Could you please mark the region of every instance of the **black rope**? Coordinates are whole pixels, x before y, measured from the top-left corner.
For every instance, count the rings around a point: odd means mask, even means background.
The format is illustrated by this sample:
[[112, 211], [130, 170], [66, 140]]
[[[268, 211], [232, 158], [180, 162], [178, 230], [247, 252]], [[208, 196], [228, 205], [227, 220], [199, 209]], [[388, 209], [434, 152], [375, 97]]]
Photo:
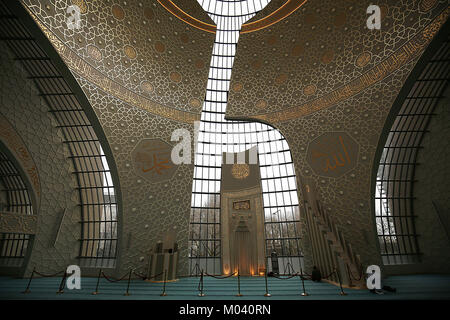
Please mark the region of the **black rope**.
[[151, 277], [147, 277], [147, 279], [152, 279], [157, 277], [165, 273], [164, 272], [164, 271], [160, 273]]
[[34, 273], [42, 277], [54, 277], [60, 274], [62, 274], [66, 271], [64, 270], [59, 272], [58, 272], [54, 274], [48, 275], [43, 274], [36, 271], [34, 271]]
[[363, 267], [361, 264], [360, 269], [360, 271], [359, 278], [354, 277], [354, 276], [347, 263], [347, 269], [351, 279], [356, 281], [360, 281], [363, 277], [364, 273], [363, 272]]
[[290, 279], [298, 275], [298, 273], [296, 273], [288, 277], [284, 278], [274, 275], [272, 276], [275, 277], [277, 279], [281, 280], [285, 280]]
[[133, 270], [132, 273], [143, 280], [146, 280], [147, 278], [147, 276], [142, 275], [138, 273]]
[[108, 281], [113, 283], [121, 281], [130, 274], [129, 273], [128, 271], [123, 277], [119, 279], [114, 279], [112, 276], [111, 279], [105, 275], [105, 274], [103, 271], [101, 272], [104, 278]]
[[217, 279], [225, 279], [230, 277], [236, 274], [238, 272], [235, 272], [227, 276], [217, 276], [211, 275], [205, 272], [206, 275]]
[[329, 275], [322, 277], [320, 278], [324, 279], [327, 279], [333, 275], [333, 273], [334, 275], [336, 271], [331, 272]]

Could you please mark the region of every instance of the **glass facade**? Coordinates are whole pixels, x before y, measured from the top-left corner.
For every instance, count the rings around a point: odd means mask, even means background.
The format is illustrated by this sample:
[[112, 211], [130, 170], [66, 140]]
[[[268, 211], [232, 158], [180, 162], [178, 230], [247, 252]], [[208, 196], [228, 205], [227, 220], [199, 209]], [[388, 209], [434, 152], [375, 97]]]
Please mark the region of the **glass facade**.
[[[6, 154], [0, 151], [0, 212], [7, 212], [31, 215], [33, 214], [33, 207], [27, 187], [17, 169], [7, 156]], [[19, 233], [0, 233], [0, 266], [5, 267], [22, 267], [27, 250], [31, 235]]]
[[[56, 63], [48, 56], [19, 19], [5, 18], [2, 22], [2, 39], [14, 55], [14, 60], [21, 65], [27, 74], [27, 79], [34, 82], [39, 92], [39, 96], [44, 99], [49, 110], [55, 119], [63, 141], [69, 151], [69, 157], [73, 164], [73, 170], [78, 186], [81, 228], [79, 257], [81, 266], [106, 268], [115, 266], [117, 247], [117, 187], [112, 180], [111, 172], [97, 135], [77, 96], [73, 91], [58, 68]], [[9, 17], [14, 16], [6, 6], [0, 5], [2, 16]]]
[[[252, 7], [237, 8], [245, 2], [235, 2], [228, 7], [233, 9], [232, 12], [224, 11], [223, 15], [217, 14], [217, 8], [207, 9], [208, 13], [217, 24], [216, 38], [212, 53], [206, 93], [202, 111], [195, 161], [191, 209], [189, 252], [191, 274], [198, 274], [201, 270], [215, 274], [221, 274], [220, 192], [221, 178], [222, 153], [238, 153], [256, 146], [259, 161], [265, 221], [266, 255], [268, 259], [272, 252], [276, 250], [280, 261], [280, 273], [290, 273], [294, 270], [299, 271], [301, 255], [298, 232], [299, 212], [296, 178], [290, 150], [286, 141], [278, 130], [266, 124], [246, 121], [226, 121], [225, 116], [232, 69], [240, 30], [242, 23], [254, 16], [256, 11], [254, 2], [259, 11], [263, 6], [261, 2], [247, 1]], [[203, 8], [210, 8], [215, 2], [202, 1]], [[243, 12], [235, 17], [228, 17], [233, 12]]]
[[417, 163], [417, 155], [422, 148], [421, 142], [424, 134], [426, 134], [430, 118], [434, 115], [433, 111], [447, 84], [449, 75], [448, 60], [449, 45], [446, 41], [428, 63], [414, 84], [398, 113], [388, 135], [379, 164], [376, 183], [375, 206], [376, 225], [383, 263], [387, 265], [405, 264], [419, 262], [420, 254], [415, 226], [415, 216], [413, 208], [413, 202], [414, 198], [413, 187], [415, 180], [414, 170]]

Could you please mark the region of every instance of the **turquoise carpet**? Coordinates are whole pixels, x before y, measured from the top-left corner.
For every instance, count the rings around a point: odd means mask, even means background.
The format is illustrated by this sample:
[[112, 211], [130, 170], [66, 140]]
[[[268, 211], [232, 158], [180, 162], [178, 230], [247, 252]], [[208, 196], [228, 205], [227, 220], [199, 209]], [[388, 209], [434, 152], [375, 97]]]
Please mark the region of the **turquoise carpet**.
[[287, 280], [281, 280], [273, 278], [268, 278], [269, 291], [273, 296], [264, 298], [265, 288], [265, 282], [263, 277], [241, 277], [241, 289], [242, 297], [236, 297], [237, 291], [237, 277], [224, 279], [204, 278], [204, 289], [205, 297], [198, 297], [198, 286], [199, 278], [182, 278], [175, 282], [166, 283], [166, 290], [167, 296], [159, 296], [163, 290], [163, 284], [136, 280], [130, 282], [129, 296], [125, 296], [128, 281], [123, 281], [119, 283], [111, 283], [101, 278], [98, 295], [92, 295], [97, 282], [97, 278], [82, 278], [81, 285], [81, 290], [70, 290], [65, 287], [64, 294], [57, 294], [61, 278], [34, 278], [30, 287], [31, 292], [27, 294], [22, 293], [27, 285], [29, 279], [15, 279], [8, 277], [0, 277], [0, 300], [18, 299], [83, 300], [195, 300], [259, 300], [263, 301], [278, 300], [375, 300], [450, 299], [450, 275], [411, 275], [407, 276], [393, 276], [384, 280], [382, 285], [387, 285], [397, 289], [396, 293], [386, 292], [383, 296], [371, 293], [367, 290], [344, 289], [346, 296], [339, 295], [340, 288], [327, 283], [314, 283], [310, 281], [305, 281], [305, 288], [309, 296], [301, 296], [302, 289], [301, 282], [298, 277]]

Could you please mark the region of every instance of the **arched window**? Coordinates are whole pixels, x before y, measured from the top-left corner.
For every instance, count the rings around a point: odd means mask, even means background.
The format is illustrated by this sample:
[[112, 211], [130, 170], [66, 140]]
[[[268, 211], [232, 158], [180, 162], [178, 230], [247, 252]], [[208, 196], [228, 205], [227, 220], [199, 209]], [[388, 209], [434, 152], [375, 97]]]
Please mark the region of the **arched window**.
[[291, 153], [286, 140], [277, 129], [263, 123], [244, 121], [231, 121], [225, 119], [232, 69], [241, 27], [244, 22], [250, 19], [270, 2], [269, 0], [258, 1], [252, 0], [223, 2], [206, 0], [198, 2], [217, 25], [215, 42], [213, 48], [205, 98], [202, 111], [195, 162], [191, 209], [189, 254], [190, 260], [190, 274], [196, 274], [200, 268], [208, 273], [221, 274], [220, 196], [222, 153], [238, 153], [257, 146], [261, 180], [265, 230], [266, 261], [272, 251], [276, 251], [281, 262], [280, 273], [289, 273], [300, 270], [301, 262], [301, 253], [297, 228], [299, 220], [297, 185]]
[[415, 218], [413, 204], [413, 187], [415, 178], [414, 171], [418, 152], [421, 152], [421, 143], [423, 135], [427, 132], [428, 123], [433, 115], [433, 111], [447, 85], [449, 77], [449, 66], [448, 55], [450, 47], [448, 41], [443, 43], [429, 60], [425, 63], [425, 67], [417, 78], [402, 104], [391, 127], [382, 151], [376, 178], [375, 197], [375, 210], [376, 226], [383, 263], [387, 265], [414, 263], [419, 261], [420, 253], [415, 226]]
[[54, 48], [35, 24], [31, 17], [22, 20], [15, 16], [11, 9], [18, 10], [24, 10], [19, 3], [8, 7], [1, 5], [2, 17], [2, 38], [13, 53], [16, 60], [20, 61], [30, 80], [34, 82], [42, 97], [46, 102], [50, 112], [54, 117], [57, 123], [57, 127], [62, 133], [63, 141], [67, 146], [73, 166], [73, 172], [78, 183], [81, 228], [79, 257], [81, 266], [88, 267], [114, 267], [117, 253], [118, 197], [119, 193], [117, 181], [113, 182], [111, 164], [106, 159], [105, 152], [106, 140], [99, 141], [98, 133], [104, 134], [99, 125], [93, 126], [92, 120], [97, 121], [94, 113], [73, 76], [59, 57]]
[[281, 260], [280, 271], [284, 270], [289, 261], [299, 269], [301, 255], [299, 233], [297, 229], [299, 221], [299, 212], [296, 177], [289, 147], [283, 136], [274, 128], [265, 124], [252, 122], [228, 121], [224, 119], [224, 114], [219, 115], [212, 121], [204, 121], [205, 129], [200, 128], [196, 163], [194, 171], [194, 177], [191, 216], [190, 245], [191, 273], [195, 272], [195, 265], [199, 264], [204, 271], [220, 273], [220, 191], [222, 152], [240, 152], [247, 150], [256, 145], [258, 149], [258, 155], [260, 170], [265, 222], [266, 250], [267, 260], [272, 251], [276, 251]]
[[[33, 214], [33, 207], [28, 188], [19, 172], [14, 164], [4, 152], [0, 151], [0, 212], [17, 213], [31, 215]], [[0, 267], [22, 267], [24, 261], [31, 236], [29, 234], [15, 233], [0, 233]]]

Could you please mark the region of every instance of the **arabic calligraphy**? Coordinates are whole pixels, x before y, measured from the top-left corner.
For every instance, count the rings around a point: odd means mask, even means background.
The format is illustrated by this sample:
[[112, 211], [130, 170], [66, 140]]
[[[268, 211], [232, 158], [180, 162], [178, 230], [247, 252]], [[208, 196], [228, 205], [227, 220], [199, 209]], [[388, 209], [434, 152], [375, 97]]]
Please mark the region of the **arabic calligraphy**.
[[246, 201], [241, 201], [233, 202], [233, 209], [236, 210], [250, 210], [250, 200], [244, 200]]
[[[351, 163], [347, 150], [343, 141], [343, 140], [342, 136], [339, 136], [339, 143], [341, 148], [344, 155], [341, 152], [331, 153], [314, 150], [312, 151], [313, 157], [314, 158], [325, 158], [326, 165], [323, 169], [324, 172], [328, 172], [328, 170], [333, 170], [337, 168], [338, 166], [341, 167], [345, 166], [346, 162], [349, 164]], [[334, 165], [330, 164], [334, 159]]]
[[310, 165], [317, 174], [332, 177], [336, 177], [350, 170], [354, 167], [357, 158], [358, 146], [354, 140], [347, 134], [343, 132], [339, 133], [327, 133], [312, 141], [309, 147], [308, 157], [308, 161]]
[[138, 144], [132, 153], [132, 155], [135, 166], [136, 173], [146, 178], [149, 178], [153, 181], [159, 181], [169, 179], [173, 174], [177, 167], [171, 162], [170, 153], [171, 155], [171, 146], [167, 143], [159, 139], [145, 139]]

